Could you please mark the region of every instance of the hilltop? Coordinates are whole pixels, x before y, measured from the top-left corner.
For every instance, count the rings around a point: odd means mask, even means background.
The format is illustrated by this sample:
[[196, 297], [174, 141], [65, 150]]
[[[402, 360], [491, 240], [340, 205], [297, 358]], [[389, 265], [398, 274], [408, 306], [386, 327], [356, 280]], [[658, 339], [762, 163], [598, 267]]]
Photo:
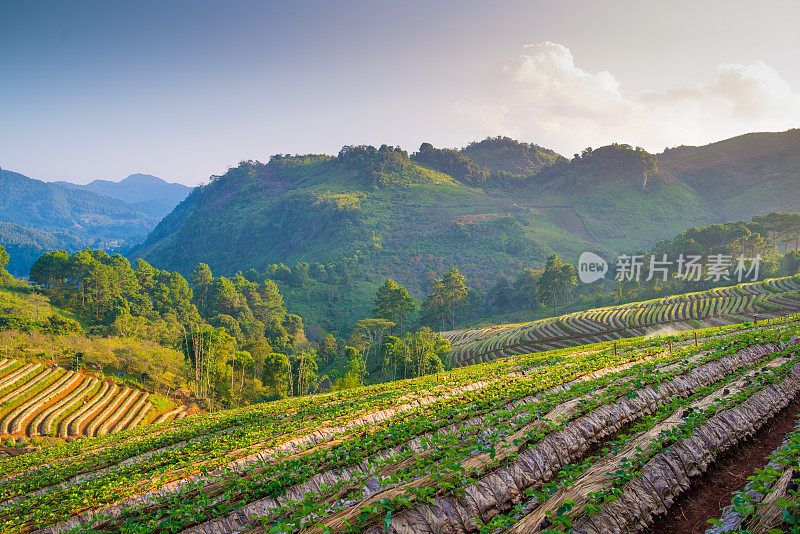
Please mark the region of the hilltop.
[[[800, 158], [797, 132], [753, 134], [703, 147], [681, 147], [657, 156], [640, 148], [617, 144], [583, 151], [569, 160], [546, 148], [501, 137], [485, 139], [459, 150], [437, 148], [427, 142], [413, 155], [394, 147], [345, 146], [337, 155], [277, 155], [265, 162], [246, 161], [194, 191], [164, 219], [131, 256], [187, 274], [202, 260], [222, 275], [251, 270], [262, 272], [273, 263], [326, 274], [312, 277], [310, 290], [284, 287], [288, 301], [304, 315], [329, 327], [336, 327], [340, 314], [366, 316], [369, 297], [383, 280], [390, 276], [420, 297], [433, 279], [455, 264], [477, 289], [486, 290], [500, 275], [511, 275], [525, 267], [540, 267], [552, 252], [572, 262], [587, 248], [608, 256], [647, 248], [690, 227], [735, 220], [775, 209], [800, 210], [790, 185], [800, 181], [800, 170], [790, 164]], [[775, 156], [781, 160], [781, 197], [762, 195], [759, 202], [746, 201], [757, 197], [764, 177], [754, 172], [764, 166], [764, 158]], [[724, 185], [710, 178], [712, 171], [726, 180]], [[735, 148], [739, 159], [721, 157]]]

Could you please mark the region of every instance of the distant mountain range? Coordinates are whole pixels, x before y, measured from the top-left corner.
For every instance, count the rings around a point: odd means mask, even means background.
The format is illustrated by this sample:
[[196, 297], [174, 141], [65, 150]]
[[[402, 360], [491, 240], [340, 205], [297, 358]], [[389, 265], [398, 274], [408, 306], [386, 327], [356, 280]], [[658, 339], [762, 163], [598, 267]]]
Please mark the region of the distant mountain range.
[[159, 220], [172, 211], [177, 204], [187, 197], [192, 188], [176, 183], [169, 183], [162, 179], [148, 174], [133, 174], [118, 182], [106, 180], [96, 180], [84, 185], [80, 185], [65, 181], [51, 182], [62, 186], [89, 191], [110, 197], [122, 200], [135, 209]]
[[[639, 148], [618, 144], [587, 150], [569, 160], [548, 149], [502, 137], [485, 139], [460, 150], [436, 148], [425, 142], [414, 155], [393, 147], [344, 147], [338, 155], [273, 156], [268, 163], [245, 162], [192, 193], [167, 216], [132, 254], [165, 269], [176, 269], [188, 275], [198, 262], [208, 263], [215, 273], [227, 274], [279, 264], [309, 263], [316, 272], [347, 261], [376, 284], [391, 276], [420, 296], [432, 278], [455, 264], [473, 283], [487, 288], [499, 274], [510, 274], [525, 266], [540, 266], [553, 251], [572, 263], [586, 249], [610, 255], [636, 252], [691, 227], [748, 218], [755, 214], [776, 211], [800, 211], [800, 129], [779, 133], [755, 133], [700, 147], [681, 146], [656, 155]], [[329, 299], [329, 309], [302, 310], [297, 302], [291, 305], [313, 320], [340, 312], [344, 304]], [[363, 287], [361, 295], [375, 290]]]
[[154, 228], [163, 214], [168, 212], [187, 195], [190, 188], [177, 184], [169, 184], [158, 178], [146, 175], [134, 175], [120, 182], [96, 181], [83, 187], [65, 182], [52, 183], [36, 180], [12, 171], [0, 169], [0, 242], [11, 254], [10, 272], [18, 276], [27, 275], [29, 267], [42, 252], [55, 249], [73, 250], [87, 246], [109, 249], [131, 245], [140, 241]]

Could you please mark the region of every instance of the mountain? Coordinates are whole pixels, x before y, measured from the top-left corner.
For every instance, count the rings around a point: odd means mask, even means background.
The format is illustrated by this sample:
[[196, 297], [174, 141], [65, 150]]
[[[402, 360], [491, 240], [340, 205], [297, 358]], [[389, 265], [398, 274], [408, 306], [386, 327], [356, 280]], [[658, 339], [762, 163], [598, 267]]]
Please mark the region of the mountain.
[[658, 157], [662, 169], [690, 187], [706, 199], [721, 219], [726, 220], [749, 217], [755, 214], [773, 211], [792, 212], [800, 211], [800, 129], [793, 129], [785, 132], [771, 133], [751, 133], [699, 147], [683, 146], [667, 150]]
[[11, 223], [0, 222], [0, 243], [10, 255], [10, 261], [8, 267], [9, 272], [13, 275], [19, 277], [27, 276], [31, 265], [45, 252], [56, 250], [67, 250], [71, 251], [94, 245], [96, 240], [78, 237], [59, 231], [49, 232], [26, 227]]
[[572, 212], [577, 218], [574, 226], [563, 229], [582, 236], [587, 243], [617, 253], [633, 253], [638, 249], [648, 248], [653, 242], [692, 226], [718, 222], [718, 217], [710, 207], [711, 201], [661, 168], [657, 156], [627, 145], [615, 144], [593, 150], [587, 149], [570, 161], [555, 164], [542, 170], [531, 187], [541, 202], [554, 205], [561, 204], [569, 207], [562, 210], [564, 214]]
[[[390, 276], [421, 298], [433, 279], [455, 264], [467, 276], [472, 286], [487, 289], [501, 273], [510, 275], [527, 266], [540, 266], [554, 251], [573, 262], [587, 248], [601, 252], [636, 249], [673, 236], [688, 226], [705, 222], [710, 216], [705, 203], [691, 188], [658, 170], [656, 156], [622, 144], [591, 151], [571, 161], [557, 155], [546, 165], [524, 168], [533, 174], [517, 174], [482, 167], [457, 151], [424, 146], [411, 157], [401, 149], [382, 146], [346, 146], [336, 155], [273, 156], [267, 163], [247, 161], [192, 192], [131, 254], [155, 265], [189, 275], [198, 262], [208, 263], [215, 273], [225, 275], [253, 269], [262, 273], [272, 264], [286, 263], [302, 279], [307, 271], [315, 281], [305, 284], [290, 281], [280, 289], [293, 309], [303, 316], [328, 326], [349, 316], [366, 316], [377, 285]], [[500, 162], [508, 151], [497, 143], [482, 145], [482, 160]], [[510, 163], [502, 169], [515, 169], [520, 165], [519, 152], [511, 152]]]
[[133, 174], [118, 182], [106, 180], [96, 180], [88, 184], [82, 185], [64, 181], [52, 182], [59, 185], [94, 192], [106, 196], [122, 200], [133, 208], [159, 220], [172, 211], [177, 204], [186, 198], [192, 189], [182, 184], [167, 182], [160, 178], [146, 174]]
[[156, 225], [156, 219], [135, 209], [123, 201], [80, 189], [71, 190], [56, 184], [36, 180], [8, 170], [0, 169], [0, 224], [0, 244], [8, 244], [10, 249], [22, 251], [17, 257], [12, 256], [11, 272], [19, 276], [26, 275], [34, 255], [55, 248], [73, 249], [84, 246], [111, 248], [132, 243], [143, 238]]

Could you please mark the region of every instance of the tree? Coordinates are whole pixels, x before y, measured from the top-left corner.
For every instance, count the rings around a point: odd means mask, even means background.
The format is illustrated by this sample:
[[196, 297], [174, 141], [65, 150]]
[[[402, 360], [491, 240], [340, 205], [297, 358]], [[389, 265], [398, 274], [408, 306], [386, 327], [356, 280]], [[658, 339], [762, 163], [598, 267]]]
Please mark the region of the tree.
[[514, 283], [514, 289], [518, 299], [532, 310], [536, 310], [539, 306], [538, 295], [538, 289], [537, 285], [541, 276], [541, 272], [534, 271], [533, 269], [527, 268], [519, 272]]
[[290, 361], [286, 355], [278, 353], [269, 353], [264, 358], [262, 374], [262, 382], [267, 391], [268, 399], [272, 400], [285, 398], [292, 394], [291, 385], [292, 381]]
[[800, 213], [771, 213], [766, 215], [757, 215], [752, 218], [753, 222], [762, 226], [768, 231], [771, 237], [784, 243], [786, 246], [793, 245], [796, 251], [800, 246]]
[[537, 284], [537, 293], [541, 301], [549, 299], [553, 304], [553, 312], [555, 316], [557, 312], [556, 306], [557, 302], [557, 295], [562, 285], [562, 279], [563, 273], [562, 268], [564, 264], [557, 254], [553, 254], [547, 258], [545, 268]]
[[467, 294], [468, 290], [466, 283], [466, 278], [461, 274], [457, 268], [453, 267], [447, 272], [442, 281], [445, 302], [448, 302], [451, 313], [451, 327], [455, 330], [455, 311], [456, 305], [462, 301]]
[[213, 355], [221, 337], [219, 332], [209, 327], [204, 327], [186, 333], [182, 341], [181, 348], [187, 360], [194, 368], [195, 392], [199, 398], [209, 398], [213, 364]]
[[53, 251], [41, 255], [34, 263], [30, 270], [29, 276], [31, 281], [42, 288], [51, 295], [65, 288], [65, 282], [69, 272], [70, 257], [66, 251]]
[[363, 378], [365, 374], [365, 363], [359, 351], [353, 347], [346, 347], [344, 353], [348, 363], [344, 376], [337, 382], [337, 389], [351, 389], [363, 385]]
[[336, 338], [331, 334], [327, 334], [320, 344], [319, 351], [318, 351], [323, 363], [327, 363], [333, 360], [336, 355], [338, 348], [338, 344]]
[[376, 347], [376, 359], [385, 332], [395, 326], [395, 323], [379, 318], [367, 318], [359, 321], [356, 326], [351, 337], [351, 341], [355, 348], [359, 349], [364, 355], [365, 365], [368, 363], [370, 351], [372, 347]]
[[246, 351], [236, 350], [229, 361], [231, 365], [231, 393], [236, 389], [234, 384], [236, 372], [237, 363], [240, 369], [239, 392], [238, 398], [240, 403], [241, 401], [242, 392], [244, 385], [245, 368], [252, 368], [254, 361], [252, 355]]
[[252, 369], [254, 378], [260, 377], [263, 372], [265, 361], [268, 355], [274, 352], [272, 348], [267, 341], [263, 339], [259, 339], [259, 340], [248, 343], [241, 348], [250, 353], [253, 360], [253, 365]]
[[564, 300], [564, 314], [568, 313], [567, 307], [569, 302], [570, 288], [575, 287], [577, 278], [575, 268], [570, 264], [562, 265], [559, 279], [560, 283], [563, 288]]
[[449, 341], [425, 326], [418, 331], [405, 337], [403, 341], [407, 351], [406, 364], [411, 368], [413, 376], [421, 376], [427, 374], [442, 372], [444, 368], [443, 360], [451, 353], [451, 347]]
[[10, 257], [8, 253], [2, 245], [0, 245], [0, 273], [5, 272], [5, 269], [9, 263]]
[[434, 326], [437, 321], [437, 317], [441, 319], [441, 330], [445, 330], [445, 318], [444, 313], [446, 309], [447, 301], [443, 279], [434, 279], [431, 283], [431, 288], [422, 306], [424, 318], [428, 322]]
[[403, 339], [395, 336], [386, 336], [380, 352], [384, 374], [393, 381], [397, 378], [398, 370], [402, 370], [402, 377], [406, 379], [410, 360], [409, 359], [408, 351]]
[[399, 334], [402, 335], [404, 322], [407, 316], [415, 310], [416, 306], [413, 298], [405, 287], [400, 286], [390, 278], [376, 291], [376, 299], [373, 308], [373, 316], [394, 322], [397, 325]]
[[316, 351], [309, 346], [304, 346], [294, 358], [297, 390], [297, 396], [303, 396], [312, 394], [316, 388], [317, 372]]
[[513, 296], [513, 291], [510, 283], [507, 277], [501, 274], [497, 279], [488, 292], [487, 298], [497, 311], [502, 313], [508, 311], [511, 307]]
[[781, 259], [781, 269], [785, 275], [790, 276], [797, 274], [800, 270], [800, 254], [797, 250], [793, 250], [786, 253]]

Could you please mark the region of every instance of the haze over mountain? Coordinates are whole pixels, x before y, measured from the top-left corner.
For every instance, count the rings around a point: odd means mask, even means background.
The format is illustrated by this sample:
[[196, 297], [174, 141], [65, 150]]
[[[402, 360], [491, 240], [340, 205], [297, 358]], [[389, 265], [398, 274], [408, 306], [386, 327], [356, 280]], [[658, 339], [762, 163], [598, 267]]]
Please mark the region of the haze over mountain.
[[793, 129], [785, 132], [775, 133], [750, 133], [700, 147], [682, 146], [667, 150], [658, 156], [661, 168], [691, 187], [710, 202], [714, 211], [723, 219], [729, 220], [749, 217], [754, 214], [775, 211], [796, 211], [800, 203], [800, 129]]
[[61, 185], [36, 180], [8, 170], [0, 169], [0, 243], [10, 250], [12, 261], [8, 268], [14, 274], [25, 275], [32, 262], [44, 251], [63, 248], [69, 250], [91, 245], [100, 248], [113, 248], [138, 241], [154, 227], [158, 219], [139, 210], [121, 200], [82, 189], [71, 190]]
[[[246, 161], [194, 192], [161, 222], [133, 254], [161, 267], [189, 274], [198, 262], [208, 263], [216, 274], [231, 274], [239, 270], [264, 270], [269, 264], [306, 262], [341, 269], [343, 264], [373, 284], [391, 276], [420, 295], [430, 280], [454, 264], [477, 284], [488, 284], [500, 274], [513, 272], [524, 266], [540, 266], [553, 251], [572, 262], [587, 248], [609, 255], [645, 249], [691, 226], [736, 220], [771, 211], [800, 211], [800, 199], [795, 191], [800, 183], [800, 132], [793, 130], [781, 133], [757, 133], [702, 147], [680, 147], [658, 156], [624, 144], [588, 149], [570, 160], [543, 148], [505, 138], [490, 138], [461, 150], [438, 149], [426, 143], [412, 156], [396, 147], [344, 147], [338, 155], [273, 156], [267, 163]], [[769, 184], [775, 195], [764, 194], [765, 179]]]
[[187, 197], [192, 188], [178, 183], [170, 183], [160, 178], [147, 174], [133, 174], [120, 181], [96, 180], [84, 185], [63, 181], [52, 182], [59, 185], [93, 192], [124, 201], [134, 208], [155, 218], [160, 219], [172, 211], [177, 204]]

